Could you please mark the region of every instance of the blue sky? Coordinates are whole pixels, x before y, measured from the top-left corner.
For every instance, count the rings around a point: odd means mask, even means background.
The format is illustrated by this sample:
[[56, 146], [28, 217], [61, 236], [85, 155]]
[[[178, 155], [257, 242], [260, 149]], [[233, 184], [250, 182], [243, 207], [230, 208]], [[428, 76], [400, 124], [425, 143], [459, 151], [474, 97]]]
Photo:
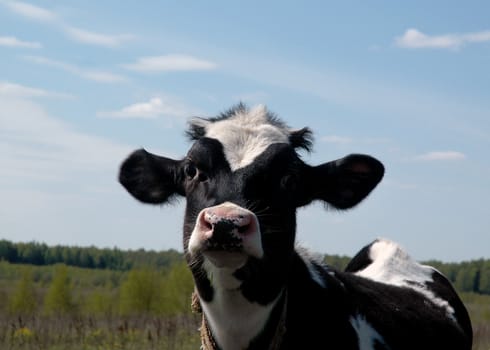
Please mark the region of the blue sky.
[[325, 211], [321, 203], [299, 210], [298, 242], [319, 252], [351, 255], [378, 236], [397, 240], [417, 259], [434, 258], [449, 261], [490, 257], [490, 155], [490, 27], [488, 2], [413, 1], [409, 2], [376, 1], [366, 2], [289, 1], [205, 2], [151, 1], [51, 1], [23, 2], [0, 0], [0, 239], [87, 246], [158, 249], [181, 248], [181, 230], [184, 200], [171, 206], [153, 207], [137, 203], [117, 184], [118, 165], [131, 150], [142, 147], [157, 153], [178, 158], [184, 155], [189, 145], [183, 135], [190, 116], [213, 116], [241, 100], [250, 105], [263, 103], [295, 129], [309, 125], [315, 132], [314, 153], [302, 157], [313, 165], [355, 152], [371, 154], [386, 164], [386, 177], [372, 195], [358, 207], [346, 212]]

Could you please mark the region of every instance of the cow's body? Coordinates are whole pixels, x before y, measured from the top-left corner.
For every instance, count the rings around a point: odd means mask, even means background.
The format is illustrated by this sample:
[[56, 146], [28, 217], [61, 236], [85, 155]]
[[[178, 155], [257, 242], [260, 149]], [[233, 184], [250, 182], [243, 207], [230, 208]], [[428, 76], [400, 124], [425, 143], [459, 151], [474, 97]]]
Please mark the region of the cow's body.
[[184, 229], [184, 250], [195, 281], [210, 345], [224, 350], [236, 349], [470, 349], [472, 340], [471, 326], [466, 310], [447, 280], [434, 269], [416, 263], [394, 243], [386, 240], [378, 240], [363, 249], [351, 262], [344, 273], [330, 269], [295, 247], [296, 209], [319, 199], [340, 210], [353, 207], [366, 197], [382, 178], [384, 169], [380, 162], [369, 156], [353, 155], [314, 167], [305, 164], [296, 153], [297, 148], [309, 149], [311, 142], [309, 129], [291, 130], [261, 106], [251, 109], [240, 105], [217, 118], [192, 120], [188, 133], [195, 142], [184, 160], [174, 160], [153, 155], [141, 149], [129, 157], [121, 168], [120, 181], [139, 200], [149, 203], [163, 203], [175, 195], [186, 196], [187, 202]]

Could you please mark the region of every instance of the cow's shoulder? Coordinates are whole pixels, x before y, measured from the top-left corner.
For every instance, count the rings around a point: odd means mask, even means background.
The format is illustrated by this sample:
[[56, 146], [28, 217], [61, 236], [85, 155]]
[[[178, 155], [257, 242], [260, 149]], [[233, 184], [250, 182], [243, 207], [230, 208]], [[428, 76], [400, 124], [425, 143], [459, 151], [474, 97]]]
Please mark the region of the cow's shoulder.
[[432, 281], [432, 274], [436, 271], [434, 268], [420, 264], [411, 258], [405, 250], [398, 244], [392, 241], [380, 238], [360, 250], [358, 254], [352, 259], [346, 268], [345, 271], [380, 282], [395, 285], [402, 285], [418, 283], [424, 283], [428, 281]]
[[373, 242], [361, 250], [352, 260], [347, 267], [346, 271], [365, 278], [381, 283], [412, 290], [422, 295], [436, 306], [444, 309], [449, 318], [454, 318], [455, 311], [446, 298], [446, 293], [441, 292], [452, 288], [450, 284], [437, 270], [432, 267], [421, 264], [411, 258], [403, 248], [395, 242], [385, 239], [378, 239]]
[[[411, 258], [397, 243], [384, 239], [378, 239], [359, 251], [348, 265], [343, 276], [344, 281], [355, 294], [369, 297], [374, 303], [371, 308], [386, 308], [385, 313], [387, 320], [394, 318], [399, 319], [396, 324], [401, 324], [406, 321], [412, 324], [436, 323], [449, 329], [456, 328], [463, 332], [466, 338], [471, 340], [472, 334], [471, 323], [467, 311], [448, 279], [433, 267], [421, 264]], [[362, 300], [362, 304], [367, 305], [366, 300]], [[365, 310], [368, 314], [373, 310]]]

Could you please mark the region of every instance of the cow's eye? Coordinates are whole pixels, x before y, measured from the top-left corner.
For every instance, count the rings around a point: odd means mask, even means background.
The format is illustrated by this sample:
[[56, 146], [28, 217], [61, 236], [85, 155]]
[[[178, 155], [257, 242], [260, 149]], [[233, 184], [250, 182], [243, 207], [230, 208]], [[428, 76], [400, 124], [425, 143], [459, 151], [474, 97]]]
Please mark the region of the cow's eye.
[[196, 180], [200, 182], [204, 182], [208, 180], [208, 176], [203, 172], [198, 169], [193, 163], [189, 163], [184, 167], [184, 172], [187, 178], [191, 180]]
[[185, 174], [188, 178], [192, 179], [196, 176], [197, 172], [198, 172], [196, 167], [191, 163], [190, 163], [186, 165], [184, 170]]
[[294, 188], [295, 184], [295, 179], [290, 175], [285, 175], [281, 180], [281, 187], [285, 189], [290, 190]]

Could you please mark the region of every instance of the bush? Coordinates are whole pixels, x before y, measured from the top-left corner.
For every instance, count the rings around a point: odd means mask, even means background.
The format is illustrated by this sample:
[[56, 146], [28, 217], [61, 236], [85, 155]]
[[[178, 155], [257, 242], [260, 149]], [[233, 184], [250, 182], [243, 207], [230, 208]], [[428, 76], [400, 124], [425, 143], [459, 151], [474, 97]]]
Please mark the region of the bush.
[[72, 289], [70, 285], [70, 281], [68, 275], [68, 271], [66, 265], [58, 265], [54, 272], [53, 279], [44, 299], [44, 312], [48, 315], [60, 315], [72, 313], [74, 306], [72, 299]]
[[122, 315], [138, 315], [146, 313], [149, 314], [154, 314], [156, 309], [155, 306], [159, 304], [159, 298], [161, 298], [161, 290], [163, 282], [162, 274], [148, 268], [136, 269], [129, 272], [126, 279], [121, 286], [120, 299], [120, 311]]
[[20, 280], [17, 285], [17, 287], [14, 291], [9, 303], [9, 311], [13, 314], [28, 315], [32, 315], [35, 311], [37, 307], [35, 287], [34, 285], [32, 269], [28, 268], [29, 269], [25, 269]]

